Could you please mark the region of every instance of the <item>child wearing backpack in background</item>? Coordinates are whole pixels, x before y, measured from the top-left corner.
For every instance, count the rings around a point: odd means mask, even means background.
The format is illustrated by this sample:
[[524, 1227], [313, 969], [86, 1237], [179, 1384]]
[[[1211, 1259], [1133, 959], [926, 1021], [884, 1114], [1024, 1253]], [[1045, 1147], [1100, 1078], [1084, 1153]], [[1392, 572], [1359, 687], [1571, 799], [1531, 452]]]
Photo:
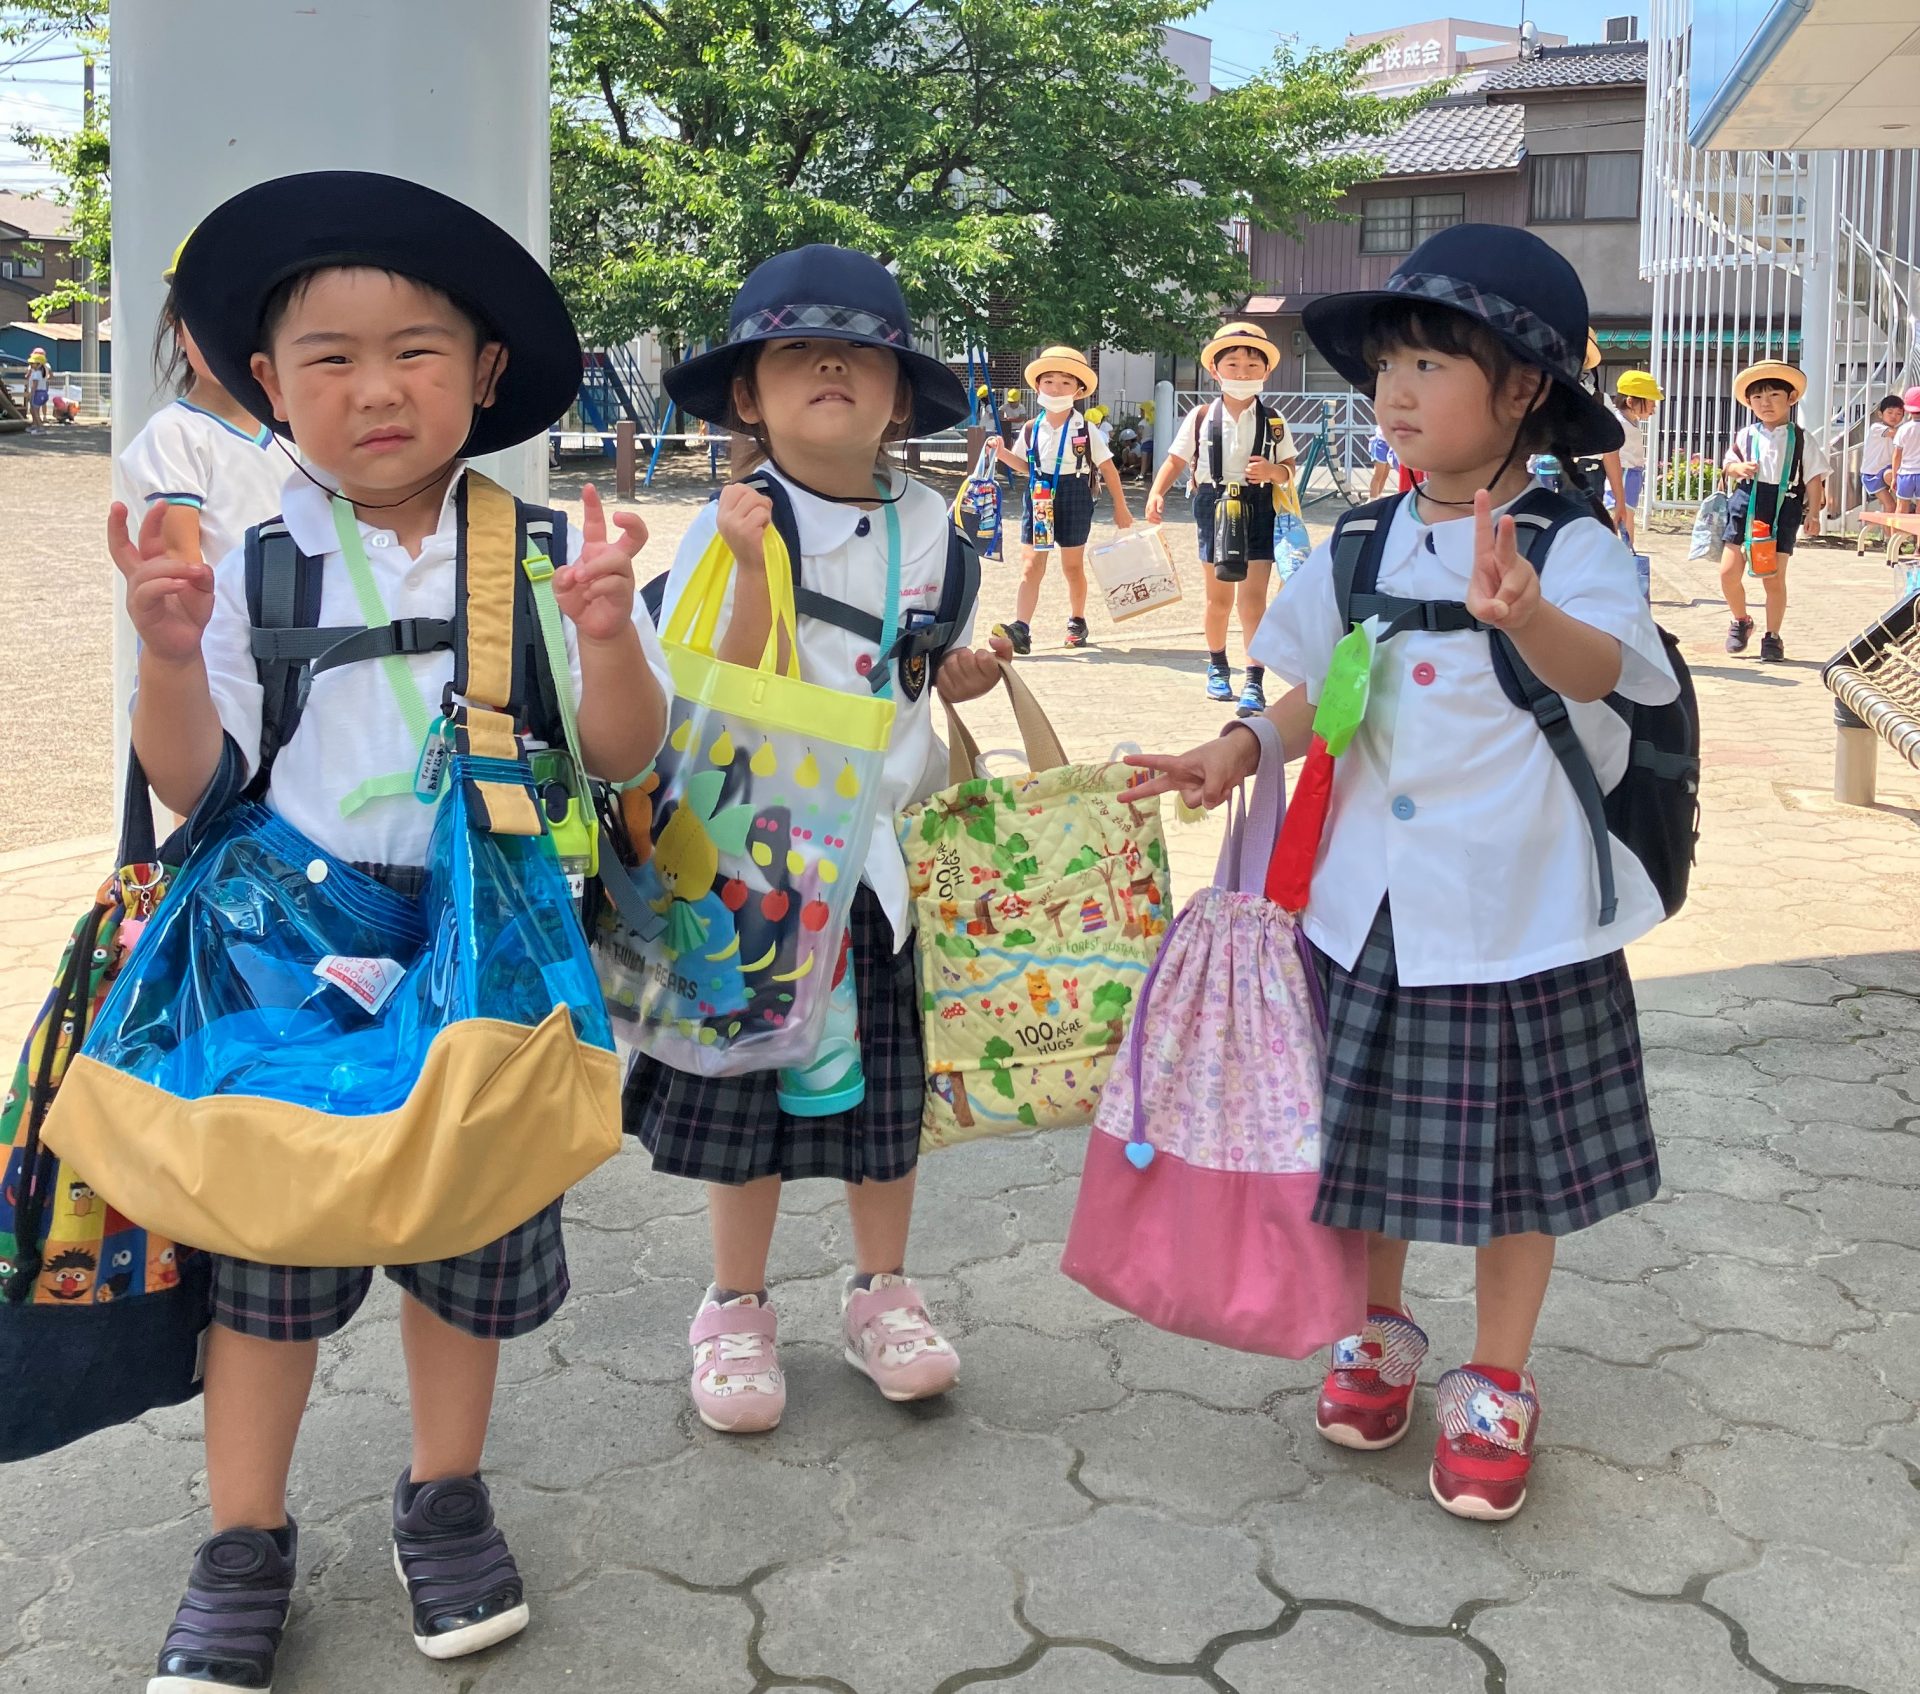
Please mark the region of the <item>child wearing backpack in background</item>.
[[[1753, 632], [1743, 577], [1749, 568], [1763, 583], [1766, 625], [1759, 648], [1762, 661], [1781, 662], [1786, 658], [1782, 634], [1787, 602], [1787, 571], [1804, 518], [1821, 504], [1827, 467], [1824, 450], [1795, 419], [1795, 409], [1807, 388], [1807, 376], [1793, 365], [1768, 359], [1741, 371], [1733, 386], [1735, 401], [1749, 409], [1754, 420], [1735, 434], [1724, 458], [1724, 467], [1734, 478], [1723, 542], [1721, 582], [1731, 619], [1724, 649], [1730, 654], [1744, 653]], [[1755, 535], [1759, 523], [1768, 529]]]
[[163, 508], [161, 532], [169, 556], [215, 564], [240, 544], [248, 527], [276, 516], [290, 465], [271, 428], [255, 419], [215, 379], [192, 336], [180, 321], [174, 293], [175, 272], [184, 241], [162, 277], [168, 291], [159, 315], [153, 350], [154, 371], [161, 387], [175, 390], [175, 401], [158, 409], [118, 458], [122, 496], [132, 513], [142, 516], [153, 507]]
[[[395, 620], [454, 620], [460, 596], [466, 458], [544, 435], [577, 393], [581, 354], [563, 302], [541, 265], [502, 229], [449, 197], [393, 177], [330, 171], [264, 182], [217, 208], [186, 243], [174, 281], [178, 317], [223, 388], [300, 449], [280, 510], [300, 554], [320, 562], [320, 627], [363, 627], [363, 586]], [[141, 647], [131, 735], [160, 801], [186, 814], [235, 762], [268, 808], [315, 845], [406, 894], [418, 885], [437, 811], [406, 791], [359, 799], [366, 779], [415, 769], [424, 752], [398, 699], [403, 682], [349, 664], [314, 675], [304, 711], [272, 761], [247, 595], [245, 547], [210, 565], [168, 549], [165, 505], [150, 506], [135, 543], [118, 503], [108, 533]], [[199, 1548], [148, 1694], [269, 1687], [295, 1578], [297, 1530], [287, 1510], [286, 1481], [322, 1339], [347, 1323], [372, 1285], [370, 1268], [265, 1265], [216, 1255], [205, 1367], [206, 1461], [214, 1534]], [[393, 1494], [394, 1563], [410, 1597], [414, 1644], [436, 1660], [473, 1653], [526, 1627], [525, 1588], [479, 1475], [502, 1339], [531, 1333], [555, 1313], [569, 1289], [557, 1202], [491, 1244], [457, 1258], [389, 1267], [403, 1292], [400, 1325], [413, 1413], [412, 1453]], [[564, 622], [569, 675], [551, 680], [578, 695], [578, 729], [588, 767], [612, 782], [639, 774], [664, 735], [668, 672], [632, 583], [645, 526], [625, 516], [614, 539], [590, 490], [583, 543], [551, 580]], [[452, 684], [455, 654], [445, 646], [394, 657], [423, 699], [439, 703]]]
[[1128, 530], [1133, 522], [1105, 430], [1076, 409], [1097, 388], [1097, 376], [1085, 358], [1072, 348], [1055, 345], [1026, 367], [1026, 380], [1035, 390], [1043, 415], [1023, 424], [1007, 446], [995, 448], [1001, 464], [1029, 481], [1021, 530], [1025, 549], [1024, 572], [1017, 594], [1015, 620], [994, 630], [1020, 657], [1031, 653], [1031, 624], [1052, 550], [1057, 547], [1068, 590], [1069, 614], [1065, 645], [1074, 650], [1088, 645], [1086, 554], [1096, 498], [1092, 480], [1098, 474], [1114, 503], [1116, 527]]
[[[1220, 385], [1221, 397], [1193, 409], [1179, 425], [1149, 493], [1145, 512], [1150, 525], [1161, 522], [1166, 494], [1191, 467], [1194, 517], [1206, 589], [1204, 632], [1208, 653], [1207, 698], [1226, 703], [1235, 699], [1226, 647], [1230, 623], [1236, 610], [1250, 657], [1237, 707], [1243, 716], [1265, 710], [1264, 669], [1254, 660], [1250, 643], [1269, 602], [1276, 547], [1276, 488], [1291, 482], [1298, 455], [1288, 424], [1259, 399], [1278, 363], [1278, 347], [1253, 323], [1227, 323], [1202, 351], [1201, 362]], [[1216, 519], [1223, 500], [1243, 503], [1246, 545], [1243, 558], [1217, 557]]]
[[[856, 1105], [812, 1116], [790, 1111], [776, 1071], [703, 1078], [641, 1054], [626, 1084], [625, 1125], [652, 1153], [655, 1169], [706, 1183], [715, 1272], [691, 1327], [691, 1398], [702, 1422], [721, 1433], [754, 1433], [777, 1426], [787, 1403], [766, 1269], [784, 1182], [811, 1178], [844, 1182], [855, 1258], [841, 1299], [843, 1357], [892, 1402], [942, 1395], [957, 1381], [959, 1362], [905, 1270], [926, 1087], [908, 869], [891, 820], [941, 783], [930, 695], [965, 702], [992, 689], [1011, 650], [967, 651], [974, 607], [965, 605], [947, 651], [915, 658], [883, 628], [880, 644], [818, 614], [799, 618], [798, 659], [804, 681], [863, 696], [891, 688], [898, 708], [881, 778], [881, 811], [848, 921], [864, 1091]], [[954, 524], [944, 497], [891, 467], [887, 443], [953, 426], [969, 411], [963, 384], [946, 365], [916, 350], [900, 284], [870, 256], [817, 244], [773, 257], [754, 270], [734, 300], [726, 341], [668, 371], [663, 382], [681, 409], [750, 437], [755, 450], [743, 473], [773, 478], [793, 514], [805, 587], [880, 622], [896, 586], [902, 632], [943, 600]], [[750, 666], [760, 662], [773, 623], [764, 538], [777, 513], [770, 495], [737, 480], [691, 523], [664, 590], [663, 628], [717, 531], [736, 561], [717, 657]]]
[[[1657, 706], [1679, 690], [1626, 551], [1585, 486], [1579, 510], [1530, 487], [1527, 452], [1549, 450], [1578, 484], [1580, 460], [1618, 448], [1620, 426], [1580, 382], [1588, 306], [1567, 261], [1525, 230], [1467, 225], [1430, 237], [1380, 290], [1327, 298], [1306, 308], [1307, 333], [1341, 375], [1372, 392], [1378, 421], [1403, 463], [1427, 473], [1418, 491], [1351, 516], [1378, 576], [1342, 575], [1340, 543], [1319, 547], [1265, 617], [1252, 651], [1296, 686], [1269, 711], [1290, 757], [1307, 751], [1314, 705], [1335, 644], [1368, 615], [1381, 631], [1366, 722], [1334, 769], [1334, 796], [1303, 919], [1326, 990], [1328, 1050], [1317, 1221], [1369, 1233], [1367, 1327], [1335, 1347], [1315, 1421], [1329, 1442], [1370, 1451], [1401, 1441], [1428, 1343], [1401, 1290], [1408, 1243], [1424, 1239], [1475, 1248], [1478, 1326], [1470, 1357], [1439, 1377], [1431, 1492], [1456, 1516], [1501, 1521], [1522, 1509], [1541, 1413], [1528, 1359], [1559, 1237], [1652, 1197], [1660, 1184], [1625, 947], [1662, 918], [1662, 897], [1636, 855], [1614, 842], [1618, 909], [1606, 913], [1596, 882], [1597, 846], [1563, 765], [1532, 712], [1514, 703], [1497, 671], [1490, 630], [1562, 701], [1600, 786], [1611, 789], [1627, 765], [1630, 732], [1608, 696]], [[1177, 790], [1192, 804], [1218, 805], [1257, 768], [1258, 740], [1232, 727], [1182, 757], [1135, 760], [1158, 775], [1140, 794]], [[1515, 501], [1551, 548], [1531, 563], [1516, 541]]]

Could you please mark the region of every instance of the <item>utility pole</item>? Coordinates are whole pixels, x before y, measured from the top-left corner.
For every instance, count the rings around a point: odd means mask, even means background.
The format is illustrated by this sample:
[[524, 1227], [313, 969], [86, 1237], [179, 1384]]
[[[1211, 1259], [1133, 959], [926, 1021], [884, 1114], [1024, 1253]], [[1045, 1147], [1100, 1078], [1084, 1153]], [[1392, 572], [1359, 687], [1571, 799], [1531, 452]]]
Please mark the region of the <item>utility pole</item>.
[[[94, 281], [91, 264], [84, 256], [77, 261], [77, 279], [88, 294], [81, 307], [81, 348], [82, 406], [98, 413], [103, 396], [100, 377], [99, 304], [94, 295]], [[83, 61], [83, 130], [92, 129], [95, 97], [95, 63], [90, 51]]]

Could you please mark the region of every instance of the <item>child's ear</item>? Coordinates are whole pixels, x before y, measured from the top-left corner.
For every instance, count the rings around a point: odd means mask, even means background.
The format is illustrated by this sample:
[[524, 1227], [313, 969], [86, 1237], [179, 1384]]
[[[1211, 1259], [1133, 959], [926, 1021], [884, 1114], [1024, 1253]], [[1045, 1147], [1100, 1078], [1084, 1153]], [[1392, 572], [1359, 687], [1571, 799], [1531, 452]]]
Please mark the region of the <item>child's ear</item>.
[[268, 396], [276, 420], [283, 422], [289, 421], [284, 404], [283, 394], [271, 356], [263, 352], [255, 352], [250, 359], [251, 374]]
[[742, 424], [752, 426], [760, 424], [763, 418], [752, 382], [746, 376], [735, 376], [732, 381], [732, 391], [734, 411]]
[[911, 383], [903, 373], [898, 382], [891, 417], [892, 423], [896, 425], [906, 425], [913, 415], [914, 395]]
[[508, 348], [500, 342], [488, 342], [483, 345], [479, 352], [474, 399], [474, 405], [484, 409], [493, 405], [497, 396], [498, 384], [508, 362]]

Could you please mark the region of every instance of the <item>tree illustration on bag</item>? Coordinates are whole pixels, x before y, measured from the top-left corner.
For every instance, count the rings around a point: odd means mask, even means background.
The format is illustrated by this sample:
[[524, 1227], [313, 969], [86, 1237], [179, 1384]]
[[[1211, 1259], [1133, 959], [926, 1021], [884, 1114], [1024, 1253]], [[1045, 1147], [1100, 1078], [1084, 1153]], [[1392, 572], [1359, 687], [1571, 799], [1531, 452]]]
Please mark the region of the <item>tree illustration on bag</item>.
[[1132, 989], [1123, 982], [1109, 981], [1098, 986], [1091, 996], [1089, 1017], [1093, 1025], [1108, 1024], [1108, 1034], [1103, 1052], [1109, 1056], [1117, 1054], [1124, 1039], [1127, 1018], [1135, 997]]

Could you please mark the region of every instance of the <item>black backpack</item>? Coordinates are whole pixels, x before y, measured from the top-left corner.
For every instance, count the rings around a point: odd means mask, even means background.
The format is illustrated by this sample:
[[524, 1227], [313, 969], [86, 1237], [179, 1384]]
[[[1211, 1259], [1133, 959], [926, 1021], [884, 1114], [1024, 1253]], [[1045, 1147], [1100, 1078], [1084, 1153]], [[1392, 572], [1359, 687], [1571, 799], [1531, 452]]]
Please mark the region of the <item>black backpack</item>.
[[[1613, 921], [1618, 906], [1611, 848], [1615, 835], [1641, 860], [1670, 917], [1684, 904], [1698, 837], [1700, 769], [1698, 715], [1694, 686], [1673, 634], [1659, 630], [1680, 694], [1665, 706], [1645, 706], [1612, 694], [1606, 701], [1628, 726], [1630, 749], [1626, 770], [1612, 791], [1604, 794], [1560, 695], [1534, 676], [1508, 637], [1477, 620], [1461, 602], [1410, 600], [1378, 593], [1378, 578], [1393, 514], [1403, 496], [1395, 495], [1344, 513], [1336, 522], [1332, 544], [1334, 589], [1344, 630], [1377, 615], [1385, 638], [1409, 629], [1442, 632], [1478, 630], [1489, 633], [1493, 667], [1507, 699], [1533, 716], [1574, 789], [1593, 838], [1599, 878], [1602, 926]], [[1567, 524], [1592, 515], [1589, 507], [1536, 487], [1513, 504], [1517, 548], [1537, 571], [1544, 571], [1554, 539]]]
[[[981, 572], [976, 545], [957, 526], [949, 524], [946, 568], [935, 612], [910, 614], [883, 663], [875, 664], [868, 681], [876, 694], [884, 688], [891, 668], [898, 663], [904, 693], [916, 700], [938, 672], [940, 662], [957, 644], [978, 596]], [[789, 493], [775, 476], [760, 474], [745, 479], [773, 505], [772, 523], [787, 547], [791, 563], [797, 613], [849, 631], [859, 639], [878, 646], [885, 632], [878, 616], [804, 586], [802, 579], [802, 555], [797, 523]], [[667, 574], [652, 579], [640, 592], [656, 627], [662, 623]]]

